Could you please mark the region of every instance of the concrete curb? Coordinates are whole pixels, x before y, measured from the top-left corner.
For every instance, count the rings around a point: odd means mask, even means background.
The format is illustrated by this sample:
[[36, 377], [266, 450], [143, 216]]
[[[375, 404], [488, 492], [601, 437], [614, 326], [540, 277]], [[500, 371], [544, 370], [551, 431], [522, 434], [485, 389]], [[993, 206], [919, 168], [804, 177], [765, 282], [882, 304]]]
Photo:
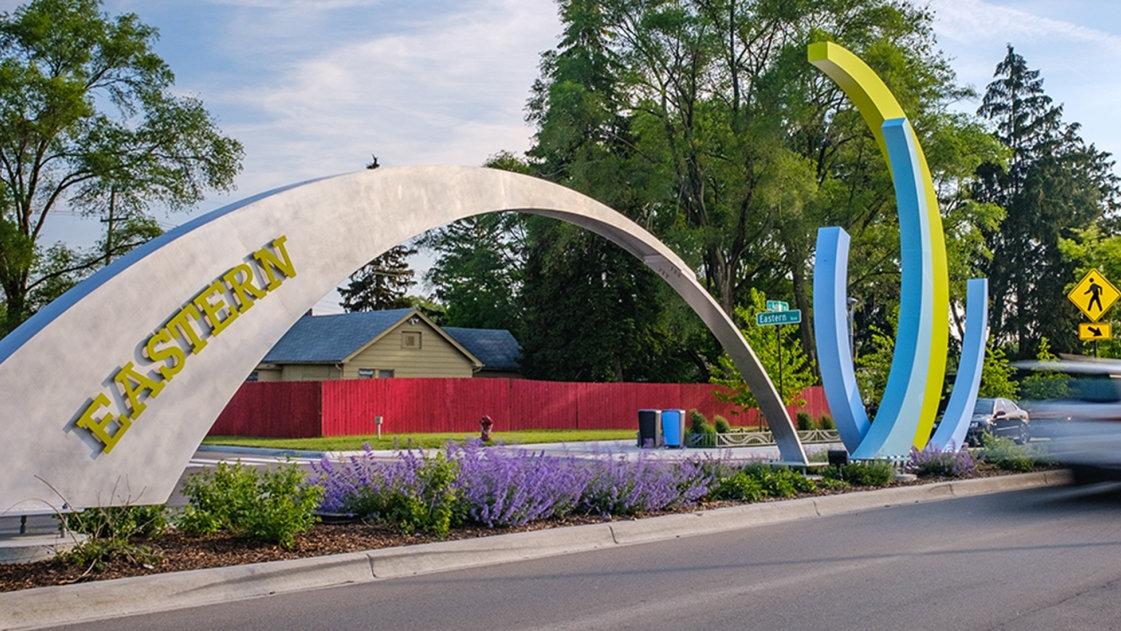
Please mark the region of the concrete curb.
[[747, 505], [630, 521], [623, 521], [327, 556], [130, 578], [0, 593], [0, 630], [29, 629], [242, 600], [281, 593], [498, 564], [594, 550], [617, 545], [631, 545], [879, 508], [1070, 483], [1068, 471], [1052, 471], [939, 483]]
[[296, 458], [321, 459], [326, 452], [285, 449], [279, 449], [201, 444], [195, 452], [216, 452], [239, 455], [269, 458]]

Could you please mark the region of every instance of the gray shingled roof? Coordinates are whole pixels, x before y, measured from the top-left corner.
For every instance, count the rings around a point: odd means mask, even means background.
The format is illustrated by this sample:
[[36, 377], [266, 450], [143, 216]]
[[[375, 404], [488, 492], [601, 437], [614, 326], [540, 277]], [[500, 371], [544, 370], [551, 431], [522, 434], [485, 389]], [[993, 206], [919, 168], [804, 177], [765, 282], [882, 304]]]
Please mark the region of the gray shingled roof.
[[505, 370], [517, 370], [519, 366], [519, 359], [521, 352], [519, 344], [510, 332], [505, 330], [478, 329], [454, 327], [443, 327], [441, 329], [483, 363], [484, 369]]
[[302, 317], [263, 358], [263, 363], [339, 363], [410, 314], [413, 309], [397, 309], [378, 311]]

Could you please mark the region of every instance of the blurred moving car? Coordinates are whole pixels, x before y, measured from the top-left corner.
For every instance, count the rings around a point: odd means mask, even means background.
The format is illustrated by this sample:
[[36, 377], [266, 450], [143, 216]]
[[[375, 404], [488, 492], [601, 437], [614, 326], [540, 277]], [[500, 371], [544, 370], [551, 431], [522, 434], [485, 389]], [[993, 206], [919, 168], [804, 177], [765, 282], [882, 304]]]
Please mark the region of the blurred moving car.
[[1011, 438], [1018, 444], [1025, 444], [1030, 440], [1029, 423], [1029, 413], [1007, 398], [981, 398], [976, 401], [966, 438], [966, 444], [973, 446], [981, 445], [981, 437], [986, 433]]
[[1083, 360], [1055, 362], [1021, 362], [1015, 366], [1042, 372], [1058, 380], [1060, 395], [1053, 399], [1024, 403], [1031, 413], [1033, 437], [1044, 439], [1049, 456], [1072, 470], [1076, 485], [1109, 480], [1121, 480], [1121, 362], [1110, 360]]

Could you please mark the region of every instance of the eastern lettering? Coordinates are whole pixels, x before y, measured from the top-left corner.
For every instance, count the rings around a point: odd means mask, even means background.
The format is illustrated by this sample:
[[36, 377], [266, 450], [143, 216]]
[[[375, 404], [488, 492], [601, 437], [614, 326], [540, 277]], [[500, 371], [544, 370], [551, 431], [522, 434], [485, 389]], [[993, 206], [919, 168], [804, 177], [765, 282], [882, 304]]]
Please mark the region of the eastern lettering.
[[[102, 453], [109, 453], [128, 429], [146, 411], [150, 399], [155, 399], [163, 389], [187, 365], [188, 353], [195, 356], [208, 345], [208, 337], [217, 336], [258, 300], [262, 299], [288, 279], [296, 276], [295, 267], [285, 247], [286, 236], [275, 238], [268, 246], [250, 254], [258, 269], [258, 275], [247, 262], [236, 265], [191, 299], [143, 344], [145, 355], [154, 365], [151, 370], [141, 370], [131, 361], [118, 370], [113, 379], [128, 410], [127, 414], [113, 414], [111, 399], [104, 393], [99, 393], [83, 411], [75, 423], [104, 445]], [[106, 412], [99, 417], [95, 417], [104, 407]], [[254, 278], [260, 278], [260, 286], [254, 284]], [[227, 302], [227, 292], [232, 299]]]

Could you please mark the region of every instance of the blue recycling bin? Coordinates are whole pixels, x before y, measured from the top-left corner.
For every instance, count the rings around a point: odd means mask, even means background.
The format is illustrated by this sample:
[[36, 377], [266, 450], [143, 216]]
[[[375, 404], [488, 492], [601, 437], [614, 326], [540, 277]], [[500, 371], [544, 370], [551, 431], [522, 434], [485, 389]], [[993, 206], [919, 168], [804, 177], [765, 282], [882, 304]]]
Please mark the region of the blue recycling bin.
[[661, 418], [662, 432], [664, 439], [664, 443], [666, 447], [680, 448], [684, 447], [685, 417], [685, 410], [681, 409], [661, 410]]

